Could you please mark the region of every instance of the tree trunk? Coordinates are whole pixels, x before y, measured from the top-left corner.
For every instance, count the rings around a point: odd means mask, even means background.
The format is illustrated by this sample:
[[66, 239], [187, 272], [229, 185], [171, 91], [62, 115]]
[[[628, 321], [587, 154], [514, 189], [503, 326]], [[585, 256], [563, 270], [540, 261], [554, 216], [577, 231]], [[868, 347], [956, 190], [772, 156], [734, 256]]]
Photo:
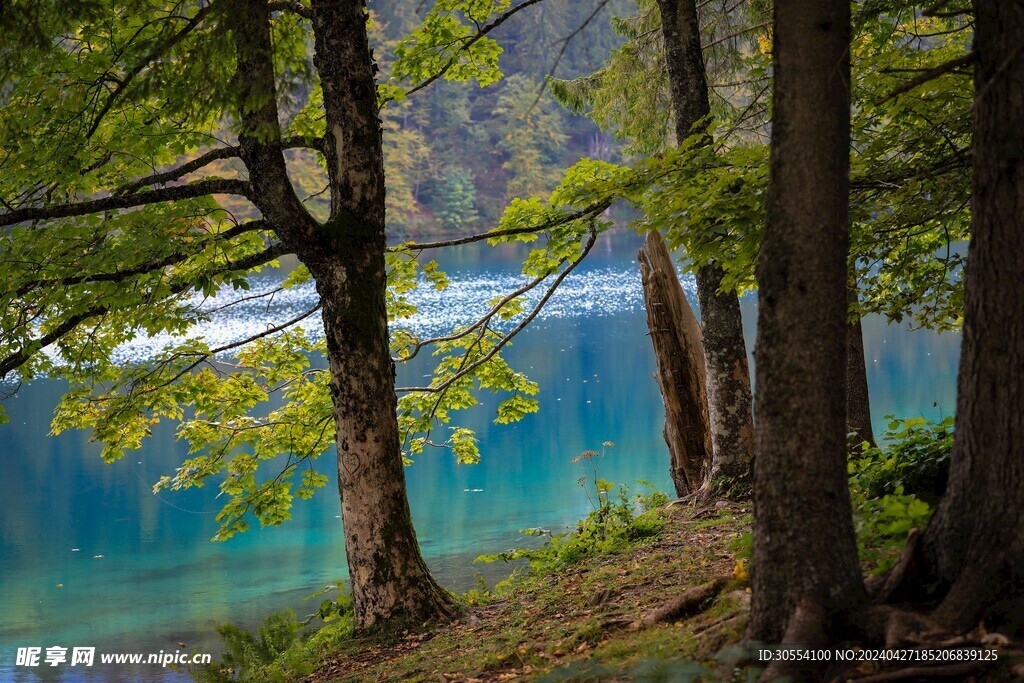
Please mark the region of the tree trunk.
[[711, 459], [711, 438], [707, 412], [707, 393], [701, 329], [681, 287], [671, 255], [659, 233], [651, 232], [638, 254], [649, 328], [657, 363], [657, 378], [665, 406], [664, 436], [669, 448], [671, 464], [670, 470], [677, 494], [681, 497], [697, 491], [705, 480]]
[[385, 299], [385, 185], [381, 134], [372, 56], [367, 38], [365, 2], [312, 1], [315, 61], [324, 97], [326, 132], [322, 142], [331, 193], [331, 218], [319, 225], [300, 204], [289, 179], [281, 147], [268, 5], [266, 1], [229, 0], [228, 7], [238, 60], [236, 79], [240, 123], [239, 148], [253, 187], [252, 200], [283, 242], [310, 269], [322, 302], [337, 440], [339, 492], [356, 621], [359, 628], [388, 625], [405, 620], [421, 621], [451, 613], [452, 599], [431, 577], [420, 553], [410, 515], [397, 426], [394, 366], [390, 358]]
[[[759, 315], [756, 355], [756, 437], [751, 614], [747, 634], [756, 641], [824, 644], [846, 612], [864, 600], [846, 475], [845, 372], [847, 291], [849, 131], [849, 58], [850, 4], [844, 0], [793, 0], [774, 5], [774, 103], [767, 219], [758, 263]], [[772, 670], [770, 674], [801, 673]]]
[[[852, 320], [848, 320], [846, 329], [847, 347], [846, 380], [847, 391], [846, 424], [850, 453], [859, 453], [865, 441], [871, 448], [876, 445], [872, 429], [863, 337], [863, 333], [860, 314], [856, 313]], [[851, 280], [848, 290], [851, 304], [856, 305], [858, 293], [855, 280]]]
[[[716, 263], [706, 263], [697, 268], [696, 278], [703, 331], [703, 344], [707, 367], [708, 411], [712, 437], [712, 462], [705, 485], [716, 493], [744, 493], [748, 491], [753, 446], [750, 377], [738, 297], [735, 291], [719, 292], [724, 272]], [[688, 138], [710, 113], [709, 94], [701, 45], [699, 18], [695, 0], [659, 0], [666, 60], [675, 117], [676, 138], [679, 143]]]
[[432, 578], [421, 556], [410, 514], [396, 417], [395, 368], [390, 353], [385, 300], [385, 189], [382, 144], [374, 74], [376, 70], [367, 39], [365, 2], [313, 1], [315, 57], [324, 95], [327, 133], [324, 142], [332, 199], [331, 219], [320, 230], [319, 248], [300, 255], [312, 272], [321, 298], [337, 430], [338, 475], [346, 549], [357, 623], [360, 628], [398, 619], [423, 620], [450, 613], [452, 599]]
[[754, 434], [749, 366], [742, 326], [742, 319], [738, 296], [735, 291], [719, 292], [724, 271], [715, 264], [707, 264], [698, 269], [696, 279], [703, 327], [704, 349], [707, 364], [709, 413], [713, 451], [712, 463], [707, 483], [713, 493], [746, 497], [750, 494], [751, 474], [754, 446]]
[[1017, 631], [1023, 631], [1019, 607], [1024, 600], [1024, 417], [1024, 225], [1024, 59], [1020, 41], [1024, 33], [1024, 3], [978, 0], [974, 3], [976, 63], [973, 143], [972, 230], [966, 273], [965, 311], [958, 383], [957, 419], [948, 489], [920, 543], [918, 580], [932, 582], [933, 595], [945, 596], [934, 615], [938, 622], [957, 630], [968, 630], [983, 620], [991, 628], [1005, 618], [1015, 619]]
[[[338, 476], [346, 550], [358, 627], [365, 628], [387, 620], [404, 619], [421, 621], [450, 613], [451, 599], [433, 580], [422, 558], [411, 519], [397, 425], [393, 362], [390, 358], [384, 292], [383, 225], [367, 223], [357, 226], [347, 225], [339, 228], [345, 243], [331, 245], [324, 259], [311, 261], [322, 303], [335, 418], [337, 425]], [[362, 232], [366, 239], [351, 239]]]

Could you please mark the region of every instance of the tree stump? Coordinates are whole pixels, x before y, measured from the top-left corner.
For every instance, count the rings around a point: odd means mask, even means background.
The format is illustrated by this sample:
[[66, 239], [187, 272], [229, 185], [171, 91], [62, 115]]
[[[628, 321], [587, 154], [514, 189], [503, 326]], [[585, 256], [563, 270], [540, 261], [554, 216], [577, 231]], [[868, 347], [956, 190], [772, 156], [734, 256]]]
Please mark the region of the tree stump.
[[712, 445], [708, 413], [706, 367], [701, 328], [680, 284], [672, 258], [660, 234], [651, 231], [638, 254], [648, 325], [657, 363], [657, 378], [665, 407], [664, 436], [670, 452], [672, 478], [678, 495], [683, 496], [696, 492], [701, 488], [711, 463]]

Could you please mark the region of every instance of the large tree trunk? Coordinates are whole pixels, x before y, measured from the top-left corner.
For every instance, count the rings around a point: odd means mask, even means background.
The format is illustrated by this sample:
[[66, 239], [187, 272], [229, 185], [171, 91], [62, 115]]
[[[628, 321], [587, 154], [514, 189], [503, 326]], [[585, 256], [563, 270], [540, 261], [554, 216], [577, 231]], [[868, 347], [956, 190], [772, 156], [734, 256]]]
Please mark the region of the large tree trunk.
[[774, 104], [767, 218], [758, 265], [759, 315], [756, 355], [756, 438], [751, 613], [747, 635], [758, 641], [824, 644], [844, 614], [864, 599], [846, 475], [845, 402], [848, 219], [850, 6], [847, 0], [792, 0], [774, 5]]
[[339, 493], [357, 626], [362, 628], [450, 614], [453, 599], [434, 582], [420, 554], [409, 510], [397, 425], [394, 367], [390, 357], [385, 300], [385, 187], [382, 146], [373, 61], [367, 37], [365, 2], [312, 1], [316, 65], [324, 97], [326, 132], [323, 143], [331, 193], [331, 218], [321, 226], [306, 212], [290, 184], [281, 146], [268, 3], [249, 0], [231, 0], [228, 5], [238, 58], [239, 146], [254, 190], [251, 198], [282, 240], [310, 270], [322, 301], [337, 439]]
[[365, 2], [313, 1], [315, 57], [324, 95], [327, 130], [324, 141], [332, 203], [331, 218], [321, 229], [317, 247], [300, 255], [312, 272], [321, 298], [337, 430], [338, 475], [346, 549], [357, 622], [360, 628], [398, 619], [422, 620], [449, 613], [452, 598], [435, 583], [422, 559], [411, 519], [396, 418], [395, 369], [390, 355], [385, 298], [385, 189], [382, 144], [372, 57], [367, 39]]
[[695, 492], [702, 486], [710, 466], [712, 445], [707, 412], [707, 393], [701, 329], [687, 300], [677, 275], [672, 257], [659, 233], [653, 232], [648, 234], [638, 255], [649, 328], [657, 363], [657, 378], [665, 407], [664, 436], [669, 448], [671, 465], [670, 471], [677, 495], [684, 496]]
[[[697, 268], [696, 278], [703, 331], [703, 345], [707, 365], [708, 409], [712, 438], [712, 462], [705, 485], [717, 493], [744, 493], [748, 491], [753, 445], [750, 378], [738, 297], [735, 291], [719, 292], [724, 273], [716, 263], [706, 263]], [[666, 59], [675, 116], [676, 137], [680, 143], [695, 132], [695, 127], [706, 119], [710, 112], [709, 95], [701, 43], [700, 26], [695, 0], [659, 0]]]
[[966, 273], [965, 311], [958, 383], [957, 419], [948, 489], [919, 545], [917, 578], [939, 596], [946, 594], [934, 616], [940, 623], [957, 630], [968, 630], [984, 619], [991, 628], [1004, 617], [1016, 618], [1016, 628], [1023, 631], [1019, 609], [1024, 597], [1024, 423], [1024, 185], [1024, 53], [1020, 50], [1024, 27], [1024, 3], [975, 0], [975, 40], [976, 64], [973, 143], [972, 230]]
[[[857, 454], [865, 442], [872, 447], [876, 445], [872, 428], [861, 317], [858, 312], [853, 319], [848, 321], [846, 330], [847, 342], [846, 384], [847, 394], [846, 426], [850, 451]], [[848, 290], [851, 305], [855, 305], [858, 297], [856, 279], [851, 279]]]
[[451, 598], [432, 578], [420, 553], [410, 514], [396, 418], [396, 395], [394, 389], [394, 364], [390, 357], [384, 294], [383, 225], [368, 222], [355, 225], [326, 224], [340, 233], [325, 258], [312, 263], [322, 304], [337, 432], [338, 477], [347, 558], [358, 625], [364, 628], [385, 620], [406, 619], [421, 621], [450, 613]]

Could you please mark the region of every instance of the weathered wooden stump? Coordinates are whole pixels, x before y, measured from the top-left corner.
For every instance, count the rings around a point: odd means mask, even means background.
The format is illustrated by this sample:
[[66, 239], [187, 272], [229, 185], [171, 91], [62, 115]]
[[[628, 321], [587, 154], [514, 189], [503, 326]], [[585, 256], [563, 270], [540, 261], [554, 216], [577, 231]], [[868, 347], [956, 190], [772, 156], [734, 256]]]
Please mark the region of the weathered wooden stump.
[[682, 496], [699, 491], [711, 466], [712, 444], [708, 410], [706, 367], [701, 328], [680, 284], [672, 258], [660, 234], [650, 232], [638, 254], [649, 330], [657, 362], [657, 378], [665, 406], [665, 420], [664, 435], [670, 451], [672, 478], [678, 495]]

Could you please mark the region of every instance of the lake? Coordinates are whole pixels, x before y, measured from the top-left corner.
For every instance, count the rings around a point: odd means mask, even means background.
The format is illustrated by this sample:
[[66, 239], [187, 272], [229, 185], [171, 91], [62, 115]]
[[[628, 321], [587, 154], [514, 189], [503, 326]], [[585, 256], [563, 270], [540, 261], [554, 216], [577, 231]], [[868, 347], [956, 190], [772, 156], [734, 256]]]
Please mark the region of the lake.
[[[302, 617], [316, 608], [301, 598], [345, 575], [339, 501], [330, 484], [310, 502], [296, 501], [293, 520], [278, 528], [256, 528], [225, 543], [212, 543], [217, 487], [153, 495], [152, 484], [182, 460], [187, 449], [174, 440], [174, 425], [161, 424], [143, 449], [107, 466], [82, 431], [48, 437], [51, 412], [64, 386], [55, 381], [36, 380], [5, 402], [12, 424], [0, 426], [0, 447], [6, 471], [0, 482], [0, 681], [188, 681], [188, 675], [156, 666], [99, 666], [99, 653], [174, 652], [183, 641], [187, 650], [218, 652], [217, 624], [231, 621], [251, 627], [270, 611], [291, 607]], [[519, 543], [518, 530], [534, 526], [562, 530], [589, 511], [589, 502], [577, 482], [583, 471], [571, 458], [608, 440], [616, 443], [598, 465], [601, 476], [626, 485], [641, 479], [669, 492], [667, 449], [661, 437], [663, 414], [646, 327], [635, 253], [641, 239], [628, 233], [603, 236], [586, 262], [569, 278], [532, 327], [518, 337], [506, 358], [541, 384], [541, 410], [513, 426], [492, 425], [494, 400], [466, 414], [461, 423], [477, 430], [483, 458], [479, 465], [457, 465], [447, 452], [424, 453], [406, 471], [414, 520], [426, 559], [443, 584], [457, 591], [474, 587], [478, 573], [494, 581], [503, 567], [472, 563], [477, 555], [505, 550]], [[874, 317], [864, 320], [865, 345], [875, 431], [880, 434], [888, 414], [937, 418], [954, 413], [959, 334], [904, 330]], [[482, 310], [487, 300], [518, 286], [521, 248], [497, 249], [471, 245], [437, 257], [453, 282], [449, 291], [416, 296], [422, 311], [406, 324], [423, 333], [440, 332]], [[214, 343], [239, 338], [310, 307], [315, 300], [310, 286], [276, 296], [268, 309], [265, 301], [231, 306], [229, 319], [201, 330]], [[17, 647], [96, 646], [96, 666], [15, 667]], [[143, 340], [121, 349], [125, 361], [142, 360], [165, 340]], [[408, 384], [429, 371], [429, 356], [399, 370], [399, 382]], [[755, 297], [746, 297], [744, 310], [748, 349], [754, 345]], [[252, 289], [271, 289], [281, 275], [267, 272]], [[334, 479], [332, 453], [318, 460], [319, 469]], [[692, 279], [685, 280], [694, 301]]]

